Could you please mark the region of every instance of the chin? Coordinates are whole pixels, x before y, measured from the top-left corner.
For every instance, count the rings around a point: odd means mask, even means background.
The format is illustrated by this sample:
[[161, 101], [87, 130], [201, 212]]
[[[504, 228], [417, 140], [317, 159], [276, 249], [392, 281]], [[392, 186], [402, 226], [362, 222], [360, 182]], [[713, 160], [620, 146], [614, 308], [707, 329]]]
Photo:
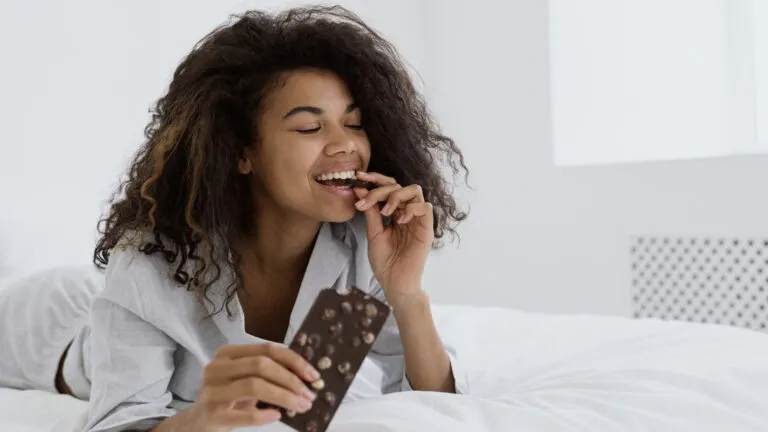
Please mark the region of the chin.
[[327, 212], [323, 215], [323, 220], [327, 222], [338, 223], [342, 223], [347, 222], [355, 217], [357, 210], [352, 207], [351, 208], [342, 210], [341, 209], [333, 211]]

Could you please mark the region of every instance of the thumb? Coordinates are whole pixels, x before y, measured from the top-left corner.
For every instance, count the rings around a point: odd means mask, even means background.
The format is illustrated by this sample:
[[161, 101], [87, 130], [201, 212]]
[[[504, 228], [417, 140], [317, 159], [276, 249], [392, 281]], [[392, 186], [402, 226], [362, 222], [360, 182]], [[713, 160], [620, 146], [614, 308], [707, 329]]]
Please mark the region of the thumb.
[[432, 204], [430, 203], [426, 203], [428, 209], [429, 210], [425, 212], [425, 214], [421, 219], [422, 226], [425, 228], [429, 229], [433, 229], [434, 217], [434, 209]]
[[[367, 236], [369, 240], [374, 238], [383, 232], [384, 228], [382, 216], [379, 210], [379, 205], [374, 205], [364, 212], [366, 220], [366, 224]], [[357, 196], [361, 199], [368, 195], [369, 191], [362, 188], [355, 188], [354, 191]]]

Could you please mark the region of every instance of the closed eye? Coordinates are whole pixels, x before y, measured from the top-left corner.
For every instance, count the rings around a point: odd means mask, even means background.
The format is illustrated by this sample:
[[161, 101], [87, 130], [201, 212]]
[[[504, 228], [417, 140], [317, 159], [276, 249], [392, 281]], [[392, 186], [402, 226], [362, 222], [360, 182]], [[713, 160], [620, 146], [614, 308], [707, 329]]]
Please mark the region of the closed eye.
[[309, 129], [301, 129], [295, 131], [301, 134], [312, 134], [317, 132], [321, 129], [318, 125], [318, 127]]
[[[301, 129], [295, 131], [301, 134], [313, 134], [319, 131], [320, 131], [321, 127], [317, 127], [309, 129]], [[361, 130], [363, 129], [362, 125], [344, 125], [348, 128], [355, 130]]]

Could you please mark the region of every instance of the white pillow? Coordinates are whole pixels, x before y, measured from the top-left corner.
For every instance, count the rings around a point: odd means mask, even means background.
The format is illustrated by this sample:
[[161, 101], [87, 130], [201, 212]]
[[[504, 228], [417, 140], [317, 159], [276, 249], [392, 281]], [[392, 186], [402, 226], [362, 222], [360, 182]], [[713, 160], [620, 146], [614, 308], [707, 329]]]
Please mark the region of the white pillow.
[[67, 432], [82, 431], [85, 425], [85, 420], [87, 413], [88, 403], [68, 396], [33, 390], [25, 391], [0, 388], [0, 430], [4, 431], [25, 432]]

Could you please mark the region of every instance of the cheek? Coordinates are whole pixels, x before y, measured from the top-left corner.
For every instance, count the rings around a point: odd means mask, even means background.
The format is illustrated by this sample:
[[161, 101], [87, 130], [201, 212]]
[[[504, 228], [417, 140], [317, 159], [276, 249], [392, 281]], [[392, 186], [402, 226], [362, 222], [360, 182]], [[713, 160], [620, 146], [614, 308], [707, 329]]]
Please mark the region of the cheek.
[[286, 152], [273, 160], [272, 164], [269, 168], [270, 178], [270, 190], [278, 199], [290, 201], [299, 200], [304, 195], [310, 192], [310, 173], [314, 160], [310, 155], [300, 152], [296, 152], [293, 154]]
[[359, 153], [362, 161], [367, 171], [367, 166], [369, 165], [371, 157], [371, 147], [369, 142], [367, 138], [363, 139], [358, 148]]
[[280, 133], [269, 136], [264, 142], [258, 159], [271, 187], [277, 188], [286, 184], [295, 186], [300, 182], [306, 183], [306, 179], [312, 165], [317, 156], [313, 143], [289, 133]]

